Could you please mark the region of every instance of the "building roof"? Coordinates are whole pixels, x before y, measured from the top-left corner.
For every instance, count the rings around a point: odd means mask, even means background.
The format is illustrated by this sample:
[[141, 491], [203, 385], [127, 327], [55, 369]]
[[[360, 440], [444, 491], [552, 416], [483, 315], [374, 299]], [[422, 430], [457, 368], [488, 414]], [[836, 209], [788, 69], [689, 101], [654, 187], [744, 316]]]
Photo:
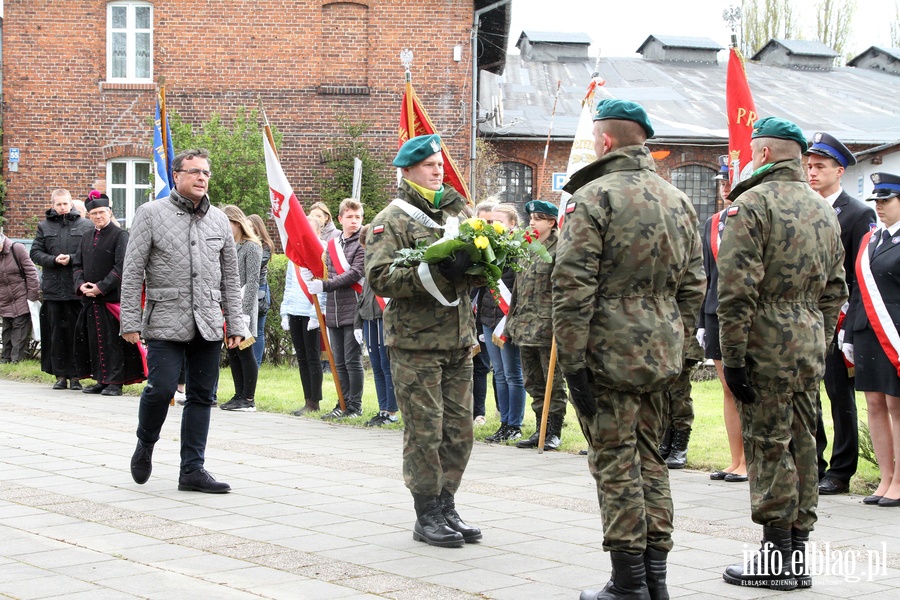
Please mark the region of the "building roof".
[[[505, 66], [506, 53], [511, 19], [511, 2], [494, 8], [482, 15], [478, 32], [480, 44], [479, 51], [479, 68], [495, 74], [502, 74]], [[473, 7], [477, 10], [486, 7], [493, 3], [493, 0], [475, 0]]]
[[[780, 116], [796, 122], [809, 137], [816, 131], [827, 131], [848, 144], [883, 144], [900, 139], [900, 104], [896, 100], [896, 76], [876, 70], [840, 67], [827, 71], [802, 71], [747, 61], [746, 71], [759, 116]], [[599, 74], [607, 83], [597, 90], [596, 100], [611, 97], [637, 101], [645, 107], [656, 131], [656, 140], [675, 143], [720, 144], [727, 142], [726, 103], [725, 93], [727, 62], [717, 64], [655, 61], [641, 58], [603, 58], [598, 62]], [[479, 102], [483, 115], [491, 110], [498, 97], [503, 101], [503, 124], [490, 121], [479, 124], [480, 134], [489, 137], [496, 136], [545, 139], [549, 131], [557, 81], [562, 81], [552, 132], [554, 139], [573, 139], [580, 115], [581, 103], [595, 67], [595, 59], [570, 62], [531, 62], [510, 54], [504, 76], [482, 74]]]
[[856, 66], [860, 59], [871, 53], [872, 54], [884, 54], [900, 62], [900, 48], [888, 48], [877, 46], [870, 46], [870, 47], [846, 63], [850, 66]]
[[646, 45], [655, 39], [660, 42], [663, 46], [671, 48], [700, 49], [709, 50], [720, 50], [724, 49], [720, 44], [708, 38], [698, 37], [690, 37], [659, 35], [650, 35], [635, 52], [641, 53]]
[[789, 54], [808, 56], [835, 57], [840, 56], [835, 50], [821, 42], [816, 40], [790, 40], [773, 38], [768, 42], [753, 56], [751, 60], [758, 60], [761, 54], [770, 47], [774, 45], [780, 46], [786, 49]]
[[516, 44], [517, 48], [526, 37], [531, 43], [559, 43], [585, 45], [590, 45], [593, 41], [587, 34], [581, 33], [551, 32], [546, 32], [531, 30], [523, 30]]

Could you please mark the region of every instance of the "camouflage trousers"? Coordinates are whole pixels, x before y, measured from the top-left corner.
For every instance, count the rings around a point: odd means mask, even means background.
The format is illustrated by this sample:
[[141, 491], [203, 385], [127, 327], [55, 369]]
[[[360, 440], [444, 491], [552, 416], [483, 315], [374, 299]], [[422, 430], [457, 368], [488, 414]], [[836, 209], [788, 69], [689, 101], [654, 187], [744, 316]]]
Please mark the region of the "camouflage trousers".
[[815, 441], [817, 392], [813, 390], [802, 392], [777, 392], [772, 390], [755, 388], [758, 400], [752, 404], [738, 404], [740, 414], [750, 489], [752, 518], [755, 523], [781, 529], [795, 528], [807, 531], [812, 530], [817, 518], [818, 486], [817, 458]]
[[668, 470], [658, 450], [659, 432], [662, 426], [665, 408], [665, 395], [663, 391], [642, 393], [621, 391], [597, 386], [593, 388], [598, 412], [589, 420], [579, 413], [579, 423], [589, 445], [588, 458], [590, 471], [596, 482], [604, 532], [603, 546], [605, 550], [643, 553], [648, 546], [663, 551], [672, 549], [673, 507], [669, 484]]
[[685, 430], [692, 427], [694, 419], [693, 405], [691, 396], [692, 390], [691, 376], [698, 361], [689, 359], [684, 361], [684, 367], [681, 373], [668, 388], [666, 393], [668, 405], [668, 418], [666, 422], [673, 429]]
[[404, 419], [403, 475], [406, 486], [413, 494], [438, 495], [444, 488], [452, 494], [458, 490], [472, 450], [474, 439], [472, 414], [473, 406], [473, 365], [470, 349], [428, 351], [388, 348], [396, 400]]
[[[542, 414], [547, 380], [551, 347], [529, 346], [520, 346], [521, 365], [524, 378], [525, 389], [532, 399], [532, 409], [537, 414]], [[565, 418], [567, 399], [564, 377], [562, 371], [557, 362], [553, 377], [549, 414]]]

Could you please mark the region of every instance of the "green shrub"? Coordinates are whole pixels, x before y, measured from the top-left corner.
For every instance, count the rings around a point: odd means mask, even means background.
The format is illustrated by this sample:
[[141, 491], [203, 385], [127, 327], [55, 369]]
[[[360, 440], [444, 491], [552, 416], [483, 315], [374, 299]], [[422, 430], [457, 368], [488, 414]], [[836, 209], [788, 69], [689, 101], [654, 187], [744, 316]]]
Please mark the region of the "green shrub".
[[294, 362], [294, 353], [290, 334], [282, 329], [280, 310], [285, 288], [285, 278], [288, 261], [284, 254], [273, 254], [268, 265], [268, 282], [270, 290], [271, 302], [267, 315], [265, 327], [265, 350], [264, 359], [267, 363], [275, 365], [288, 364]]

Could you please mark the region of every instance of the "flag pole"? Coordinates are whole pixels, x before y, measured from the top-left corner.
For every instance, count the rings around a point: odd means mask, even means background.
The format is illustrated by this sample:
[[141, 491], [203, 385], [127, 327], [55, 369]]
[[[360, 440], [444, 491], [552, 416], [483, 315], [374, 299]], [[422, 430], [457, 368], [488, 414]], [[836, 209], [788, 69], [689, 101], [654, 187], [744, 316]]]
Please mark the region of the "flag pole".
[[413, 107], [413, 90], [411, 80], [411, 72], [408, 64], [406, 65], [405, 80], [405, 109], [407, 117], [407, 125], [408, 139], [411, 139], [416, 136], [415, 117]]
[[[336, 368], [335, 360], [328, 336], [326, 332], [326, 324], [317, 295], [315, 294], [310, 294], [320, 326], [320, 333], [330, 366], [336, 391], [338, 398], [340, 408], [344, 413], [346, 410], [346, 405]], [[260, 95], [259, 100], [259, 108], [264, 121], [264, 131], [274, 155], [278, 160], [277, 150], [264, 107]], [[298, 284], [301, 280], [298, 267], [294, 265], [295, 269], [298, 269], [297, 276]]]
[[536, 199], [540, 200], [544, 173], [548, 157], [549, 148], [553, 126], [561, 85], [561, 80], [558, 80], [553, 107], [552, 109], [549, 129], [544, 151], [542, 163], [539, 170], [537, 181], [536, 193], [533, 197]]
[[[168, 154], [166, 134], [167, 129], [165, 94], [165, 76], [159, 75], [159, 85], [158, 98], [160, 113], [160, 128], [163, 150], [163, 155], [166, 166], [166, 173], [170, 181], [170, 186], [174, 187], [171, 178], [171, 166], [168, 162]], [[170, 406], [176, 405], [174, 396], [170, 400]]]

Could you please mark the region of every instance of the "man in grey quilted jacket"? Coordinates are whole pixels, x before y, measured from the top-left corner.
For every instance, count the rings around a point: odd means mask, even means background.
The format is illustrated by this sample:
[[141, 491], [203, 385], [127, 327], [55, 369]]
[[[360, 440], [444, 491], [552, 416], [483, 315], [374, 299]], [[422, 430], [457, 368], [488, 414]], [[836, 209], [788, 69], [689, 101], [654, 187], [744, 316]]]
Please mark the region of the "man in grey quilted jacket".
[[[153, 448], [158, 439], [177, 385], [182, 363], [186, 365], [186, 399], [181, 420], [181, 466], [178, 490], [211, 493], [230, 492], [230, 485], [215, 480], [203, 467], [210, 417], [218, 382], [220, 349], [227, 330], [227, 346], [234, 349], [249, 333], [242, 319], [236, 253], [228, 219], [222, 211], [211, 205], [207, 193], [211, 170], [206, 150], [188, 150], [176, 156], [172, 163], [175, 187], [170, 196], [141, 206], [135, 216], [125, 257], [121, 303], [121, 332], [126, 341], [137, 344], [144, 338], [147, 346], [148, 381], [140, 400], [137, 435], [138, 443], [131, 461], [131, 472], [135, 483], [144, 484], [151, 474]], [[146, 294], [146, 307], [141, 307], [142, 287]]]

